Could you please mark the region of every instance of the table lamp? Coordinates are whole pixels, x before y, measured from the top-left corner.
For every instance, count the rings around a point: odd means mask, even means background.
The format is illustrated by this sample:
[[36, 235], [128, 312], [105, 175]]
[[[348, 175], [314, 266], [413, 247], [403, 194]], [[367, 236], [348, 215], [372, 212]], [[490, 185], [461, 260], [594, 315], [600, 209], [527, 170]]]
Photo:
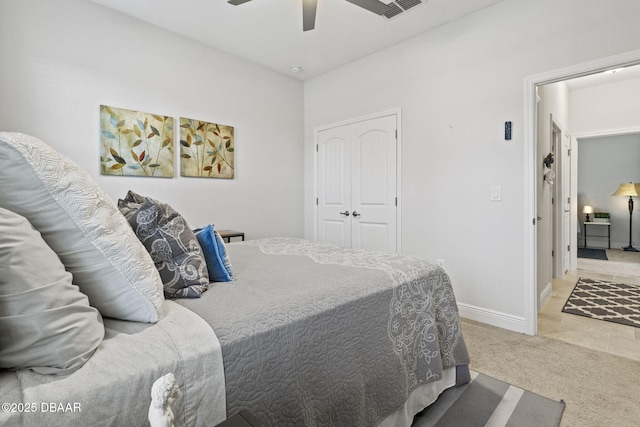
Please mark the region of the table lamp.
[[586, 214], [586, 217], [585, 222], [591, 222], [590, 215], [594, 213], [594, 210], [592, 206], [585, 205], [582, 212]]

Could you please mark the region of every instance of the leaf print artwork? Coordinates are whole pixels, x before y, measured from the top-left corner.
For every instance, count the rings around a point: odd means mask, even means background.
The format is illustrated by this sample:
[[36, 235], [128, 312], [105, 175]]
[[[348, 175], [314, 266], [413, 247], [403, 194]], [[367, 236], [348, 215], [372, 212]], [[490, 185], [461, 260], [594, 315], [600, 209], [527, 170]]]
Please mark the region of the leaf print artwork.
[[100, 163], [102, 175], [162, 177], [174, 177], [173, 131], [174, 127], [173, 118], [169, 117], [101, 105], [100, 109], [101, 153]]
[[233, 127], [224, 125], [185, 118], [180, 118], [180, 152], [181, 176], [190, 177], [222, 178], [229, 179], [234, 179], [234, 154], [235, 144]]

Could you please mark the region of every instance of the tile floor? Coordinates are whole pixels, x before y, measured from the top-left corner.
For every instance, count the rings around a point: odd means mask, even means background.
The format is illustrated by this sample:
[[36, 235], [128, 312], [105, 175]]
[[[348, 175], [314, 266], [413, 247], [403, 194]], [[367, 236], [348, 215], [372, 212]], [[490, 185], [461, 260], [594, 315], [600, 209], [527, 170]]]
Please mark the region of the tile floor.
[[[640, 361], [640, 329], [629, 326], [563, 313], [562, 309], [579, 278], [584, 277], [640, 285], [640, 277], [608, 274], [597, 270], [593, 263], [588, 266], [593, 270], [583, 270], [578, 259], [578, 270], [568, 272], [563, 279], [552, 279], [552, 293], [538, 313], [538, 334], [558, 339], [578, 345], [618, 355]], [[610, 261], [640, 263], [640, 253], [625, 252], [619, 249], [606, 250]]]

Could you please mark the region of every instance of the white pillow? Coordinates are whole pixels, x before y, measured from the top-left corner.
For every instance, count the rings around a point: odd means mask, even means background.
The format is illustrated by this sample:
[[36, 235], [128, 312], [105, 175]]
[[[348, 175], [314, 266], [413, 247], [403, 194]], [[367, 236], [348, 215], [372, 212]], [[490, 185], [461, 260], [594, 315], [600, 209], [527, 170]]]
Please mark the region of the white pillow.
[[38, 139], [21, 133], [0, 132], [0, 206], [24, 216], [40, 233], [49, 246], [54, 250], [73, 277], [73, 281], [89, 299], [90, 304], [97, 308], [104, 317], [152, 323], [157, 322], [159, 309], [164, 298], [161, 279], [150, 256], [133, 232], [125, 219], [108, 197], [85, 171]]
[[57, 256], [25, 218], [8, 210], [0, 208], [0, 332], [0, 368], [15, 370], [30, 369], [38, 373], [66, 375], [82, 367], [103, 340], [104, 330], [101, 316], [97, 309], [90, 306], [87, 298], [72, 282], [71, 274], [67, 272]]

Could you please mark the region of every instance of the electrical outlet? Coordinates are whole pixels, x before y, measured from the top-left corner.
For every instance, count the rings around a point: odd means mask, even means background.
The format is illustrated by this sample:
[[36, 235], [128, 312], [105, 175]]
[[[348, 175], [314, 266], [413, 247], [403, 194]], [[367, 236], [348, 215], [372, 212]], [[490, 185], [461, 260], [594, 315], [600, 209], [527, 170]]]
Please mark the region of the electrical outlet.
[[437, 259], [436, 261], [437, 265], [441, 267], [443, 269], [445, 269], [445, 260], [443, 259]]

